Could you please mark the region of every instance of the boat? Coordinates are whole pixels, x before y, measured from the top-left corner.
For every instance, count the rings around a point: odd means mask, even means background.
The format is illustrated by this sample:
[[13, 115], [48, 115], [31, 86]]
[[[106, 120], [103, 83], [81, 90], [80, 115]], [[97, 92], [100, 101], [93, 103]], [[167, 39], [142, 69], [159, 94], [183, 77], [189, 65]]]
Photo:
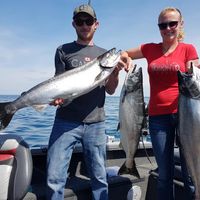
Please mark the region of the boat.
[[[0, 199], [16, 200], [20, 199], [27, 200], [45, 200], [46, 163], [47, 150], [47, 146], [34, 147], [30, 149], [24, 140], [19, 136], [10, 134], [0, 135], [0, 175], [6, 176], [4, 180], [1, 176], [0, 185]], [[109, 188], [109, 200], [156, 200], [156, 187], [158, 175], [156, 162], [153, 153], [151, 142], [147, 141], [141, 141], [135, 156], [136, 166], [140, 174], [140, 178], [137, 178], [129, 174], [119, 175], [117, 174], [119, 167], [125, 162], [125, 154], [119, 145], [119, 141], [115, 141], [115, 138], [109, 137], [107, 144], [107, 158], [106, 162]], [[64, 200], [88, 200], [92, 199], [90, 184], [90, 179], [88, 178], [84, 163], [81, 145], [77, 145], [73, 153], [69, 169], [69, 179], [66, 185]], [[180, 165], [177, 147], [175, 150], [175, 157], [176, 163], [175, 170], [174, 187], [176, 199], [186, 200], [182, 181], [180, 173]], [[16, 158], [17, 162], [13, 161], [13, 164], [8, 164], [8, 159], [5, 163], [5, 154], [13, 154]], [[10, 174], [6, 172], [4, 173], [5, 168], [1, 167], [6, 164], [9, 165], [13, 165]], [[11, 150], [5, 149], [5, 145], [12, 149]], [[5, 197], [5, 191], [7, 191], [7, 197]], [[7, 189], [6, 187], [5, 180], [7, 180]], [[19, 146], [15, 146], [17, 142]], [[12, 152], [14, 148], [15, 153]]]

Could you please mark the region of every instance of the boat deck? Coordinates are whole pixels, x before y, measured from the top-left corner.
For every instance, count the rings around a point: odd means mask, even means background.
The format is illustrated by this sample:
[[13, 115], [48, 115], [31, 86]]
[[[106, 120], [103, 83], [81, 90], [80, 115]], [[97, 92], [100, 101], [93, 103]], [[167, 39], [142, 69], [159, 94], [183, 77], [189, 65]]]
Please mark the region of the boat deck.
[[[150, 143], [146, 143], [146, 151], [145, 153], [142, 143], [140, 145], [137, 151], [135, 159], [137, 168], [141, 178], [139, 180], [137, 177], [127, 174], [121, 175], [117, 175], [117, 171], [122, 165], [125, 161], [125, 154], [123, 150], [119, 147], [119, 142], [112, 142], [107, 145], [107, 159], [106, 164], [108, 173], [109, 193], [109, 200], [126, 200], [128, 191], [132, 188], [133, 185], [136, 185], [140, 187], [142, 191], [142, 196], [141, 200], [145, 200], [145, 194], [146, 194], [149, 171], [155, 169], [156, 165], [152, 150]], [[90, 180], [87, 175], [85, 168], [84, 161], [82, 154], [82, 150], [81, 146], [77, 146], [74, 151], [70, 165], [69, 172], [69, 180], [65, 190], [65, 199], [70, 200], [88, 200], [92, 199], [91, 195]], [[47, 151], [46, 147], [33, 149], [32, 150], [33, 166], [34, 166], [31, 186], [30, 193], [28, 193], [24, 199], [29, 199], [34, 195], [36, 200], [37, 199], [41, 200], [45, 199], [45, 191], [46, 169], [46, 155]], [[146, 153], [149, 155], [150, 162], [147, 157]]]
[[[107, 163], [109, 190], [109, 200], [127, 200], [127, 194], [133, 186], [139, 186], [142, 192], [142, 196], [140, 200], [156, 200], [156, 187], [157, 179], [158, 175], [155, 170], [157, 167], [151, 146], [151, 143], [146, 142], [145, 149], [141, 143], [136, 153], [135, 160], [138, 171], [140, 175], [140, 178], [138, 178], [129, 174], [117, 175], [117, 170], [121, 167], [125, 160], [125, 154], [123, 150], [119, 147], [119, 142], [112, 142], [107, 147]], [[85, 169], [84, 160], [82, 155], [82, 151], [81, 147], [77, 147], [74, 152], [72, 158], [70, 165], [69, 171], [69, 179], [65, 189], [65, 200], [92, 200], [90, 182]], [[34, 166], [31, 187], [30, 192], [25, 196], [24, 200], [45, 200], [45, 191], [46, 169], [46, 155], [47, 151], [46, 147], [38, 149], [32, 149], [33, 164]], [[175, 189], [177, 200], [186, 200], [185, 195], [183, 188], [183, 184], [179, 178], [176, 178], [175, 183]], [[175, 174], [179, 173], [178, 177], [180, 177], [180, 166]], [[132, 197], [131, 200], [135, 200]]]

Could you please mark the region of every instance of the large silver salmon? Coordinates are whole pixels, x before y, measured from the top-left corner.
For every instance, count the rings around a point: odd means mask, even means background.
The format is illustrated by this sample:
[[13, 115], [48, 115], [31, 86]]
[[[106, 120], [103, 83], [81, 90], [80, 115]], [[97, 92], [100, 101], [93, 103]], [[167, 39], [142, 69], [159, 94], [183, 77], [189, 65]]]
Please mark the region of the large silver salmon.
[[121, 92], [120, 96], [119, 115], [119, 128], [121, 136], [120, 141], [124, 150], [126, 154], [126, 161], [119, 170], [119, 174], [130, 174], [140, 177], [135, 164], [134, 158], [136, 151], [138, 147], [142, 129], [144, 124], [145, 116], [145, 107], [143, 91], [143, 83], [142, 68], [135, 69], [136, 67], [128, 71]]
[[113, 48], [90, 62], [78, 68], [73, 69], [51, 78], [37, 85], [21, 95], [21, 96], [12, 102], [0, 103], [0, 130], [4, 129], [8, 125], [16, 111], [22, 108], [30, 106], [35, 108], [36, 110], [40, 110], [46, 107], [50, 103], [56, 99], [61, 98], [65, 100], [65, 102], [69, 102], [78, 97], [82, 95], [87, 93], [98, 86], [104, 83], [104, 82], [112, 72], [116, 66], [120, 58], [120, 51], [117, 52], [115, 48]]
[[183, 73], [178, 70], [179, 93], [179, 104], [178, 108], [179, 118], [179, 131], [180, 143], [183, 154], [186, 160], [187, 167], [190, 174], [193, 182], [195, 186], [195, 200], [200, 199], [200, 69], [196, 67], [192, 67], [192, 73]]

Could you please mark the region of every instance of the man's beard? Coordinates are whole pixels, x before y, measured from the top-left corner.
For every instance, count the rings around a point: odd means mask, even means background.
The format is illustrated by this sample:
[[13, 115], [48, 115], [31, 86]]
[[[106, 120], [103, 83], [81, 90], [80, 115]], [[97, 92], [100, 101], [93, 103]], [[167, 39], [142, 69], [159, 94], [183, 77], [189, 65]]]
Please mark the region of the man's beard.
[[90, 33], [86, 35], [88, 36], [86, 36], [82, 34], [77, 32], [78, 38], [79, 39], [83, 41], [91, 41], [93, 38], [94, 33]]

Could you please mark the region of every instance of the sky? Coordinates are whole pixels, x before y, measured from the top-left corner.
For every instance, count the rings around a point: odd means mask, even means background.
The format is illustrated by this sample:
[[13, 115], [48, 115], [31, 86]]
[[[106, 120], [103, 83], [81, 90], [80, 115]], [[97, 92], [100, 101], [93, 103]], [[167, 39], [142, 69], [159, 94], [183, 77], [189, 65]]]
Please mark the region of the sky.
[[[55, 69], [54, 64], [54, 57], [56, 49], [59, 45], [76, 40], [75, 30], [72, 26], [72, 14], [75, 7], [88, 2], [87, 0], [6, 0], [1, 1], [0, 12], [0, 94], [11, 95], [11, 94], [18, 95], [38, 84], [54, 76]], [[184, 18], [184, 23], [185, 37], [184, 42], [193, 44], [196, 48], [200, 56], [200, 15], [199, 11], [200, 5], [200, 0], [124, 0], [91, 0], [91, 3], [95, 10], [100, 25], [95, 34], [94, 40], [95, 44], [104, 48], [109, 49], [114, 47], [120, 50], [124, 50], [137, 47], [144, 43], [153, 42], [157, 43], [161, 41], [161, 37], [157, 25], [157, 21], [160, 11], [166, 7], [172, 6], [180, 9]], [[132, 62], [143, 69], [143, 79], [144, 95], [149, 97], [149, 84], [147, 70], [147, 64], [145, 59], [135, 60]], [[119, 96], [126, 74], [123, 70], [120, 74], [120, 81], [117, 89], [114, 95]]]

